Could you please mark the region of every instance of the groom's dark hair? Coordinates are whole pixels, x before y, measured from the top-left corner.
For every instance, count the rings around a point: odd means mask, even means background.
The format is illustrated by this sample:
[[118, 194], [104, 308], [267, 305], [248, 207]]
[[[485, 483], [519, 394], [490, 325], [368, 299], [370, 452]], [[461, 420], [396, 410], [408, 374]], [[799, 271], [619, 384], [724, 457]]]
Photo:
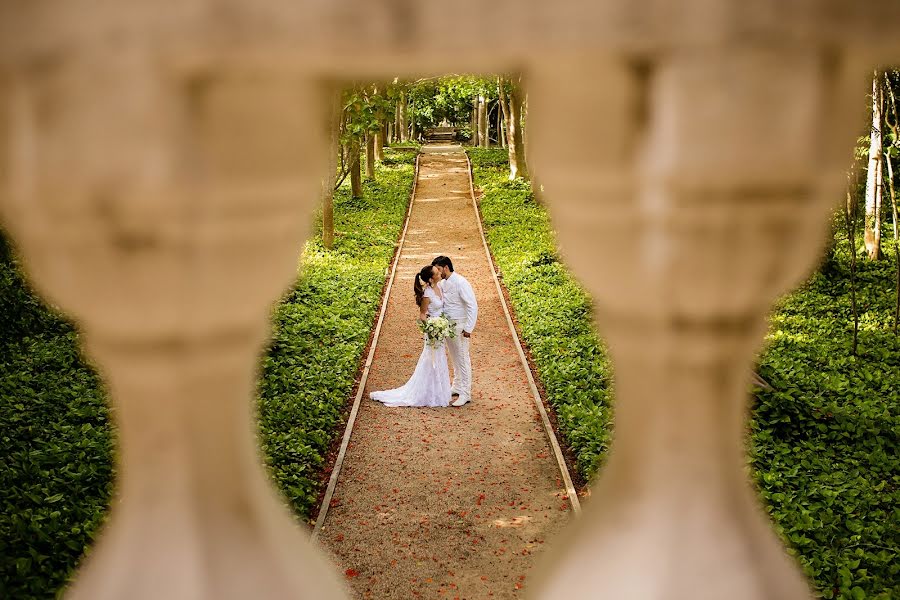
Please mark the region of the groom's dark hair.
[[444, 267], [448, 267], [452, 273], [454, 269], [452, 262], [450, 258], [442, 255], [435, 258], [432, 263], [433, 266]]

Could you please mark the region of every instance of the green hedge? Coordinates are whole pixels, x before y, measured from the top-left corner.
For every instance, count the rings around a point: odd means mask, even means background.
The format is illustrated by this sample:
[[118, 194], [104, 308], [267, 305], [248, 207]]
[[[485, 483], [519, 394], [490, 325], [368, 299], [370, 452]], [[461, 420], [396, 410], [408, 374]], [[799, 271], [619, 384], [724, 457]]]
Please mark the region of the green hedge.
[[[0, 598], [53, 598], [66, 582], [103, 519], [111, 495], [113, 436], [101, 381], [78, 352], [78, 335], [73, 327], [40, 302], [25, 285], [5, 238], [0, 238], [0, 494]], [[309, 517], [319, 490], [319, 473], [331, 439], [342, 432], [342, 416], [379, 302], [380, 293], [408, 205], [416, 151], [386, 150], [386, 165], [378, 167], [377, 182], [365, 182], [365, 199], [350, 199], [347, 182], [335, 197], [336, 242], [332, 251], [323, 250], [320, 234], [307, 243], [302, 259], [304, 272], [273, 313], [273, 344], [263, 357], [259, 394], [261, 436], [270, 470], [300, 518]]]
[[[768, 346], [760, 358], [760, 372], [777, 391], [760, 391], [752, 414], [750, 448], [754, 476], [776, 527], [825, 598], [900, 598], [900, 452], [900, 341], [892, 334], [893, 260], [861, 264], [859, 302], [863, 312], [859, 359], [849, 356], [850, 327], [847, 245], [837, 244], [835, 257], [803, 287], [780, 302], [772, 318]], [[601, 467], [609, 443], [612, 418], [610, 402], [611, 368], [602, 343], [592, 331], [589, 299], [557, 259], [553, 232], [545, 210], [537, 204], [527, 183], [508, 181], [505, 150], [470, 149], [477, 185], [485, 192], [480, 204], [487, 237], [510, 294], [525, 342], [529, 345], [549, 401], [557, 413], [561, 433], [577, 457], [579, 472], [588, 479]]]
[[825, 598], [900, 598], [900, 351], [900, 339], [891, 332], [893, 260], [876, 263], [860, 261], [860, 287], [858, 299], [862, 312], [858, 358], [849, 354], [852, 331], [849, 294], [848, 255], [839, 254], [828, 271], [815, 274], [803, 287], [781, 301], [772, 317], [767, 347], [760, 357], [760, 372], [776, 390], [760, 392], [752, 416], [751, 454], [757, 482], [771, 515]]
[[579, 473], [587, 480], [597, 470], [609, 445], [611, 432], [611, 367], [602, 343], [592, 327], [590, 299], [560, 261], [556, 249], [556, 242], [547, 213], [535, 200], [528, 182], [508, 180], [508, 164], [505, 150], [469, 148], [469, 153], [473, 163], [476, 185], [484, 192], [480, 205], [487, 241], [502, 273], [526, 344], [530, 347], [548, 401], [555, 410], [561, 432], [576, 456]]
[[0, 422], [0, 598], [48, 598], [64, 583], [104, 516], [111, 494], [113, 441], [100, 380], [79, 352], [77, 334], [71, 324], [37, 300], [24, 281], [5, 236], [0, 233]]
[[365, 181], [363, 199], [351, 199], [347, 181], [335, 195], [335, 228], [337, 233], [333, 249], [325, 251], [320, 235], [309, 241], [303, 255], [304, 273], [274, 312], [273, 343], [264, 360], [260, 387], [260, 417], [263, 445], [272, 473], [298, 514], [312, 517], [319, 489], [319, 475], [333, 436], [341, 433], [342, 413], [354, 384], [361, 356], [366, 346], [380, 303], [381, 292], [405, 217], [412, 184], [416, 151], [385, 149], [385, 166], [379, 166], [375, 181]]

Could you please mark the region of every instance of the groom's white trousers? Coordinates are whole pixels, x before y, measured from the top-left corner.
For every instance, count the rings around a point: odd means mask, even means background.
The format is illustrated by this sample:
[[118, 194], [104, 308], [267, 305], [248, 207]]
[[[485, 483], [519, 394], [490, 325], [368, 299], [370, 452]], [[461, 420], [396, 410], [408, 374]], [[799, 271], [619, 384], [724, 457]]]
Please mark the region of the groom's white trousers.
[[471, 362], [469, 349], [470, 339], [463, 336], [461, 328], [458, 328], [456, 337], [447, 339], [446, 341], [453, 367], [453, 380], [451, 384], [452, 391], [459, 393], [461, 399], [466, 399], [471, 400], [472, 376]]

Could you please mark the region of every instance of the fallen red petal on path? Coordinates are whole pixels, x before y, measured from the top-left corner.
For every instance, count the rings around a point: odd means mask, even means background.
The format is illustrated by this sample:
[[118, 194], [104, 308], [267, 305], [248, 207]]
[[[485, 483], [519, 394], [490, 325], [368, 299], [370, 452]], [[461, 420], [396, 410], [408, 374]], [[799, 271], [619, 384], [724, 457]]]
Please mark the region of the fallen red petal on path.
[[[369, 575], [351, 581], [356, 598], [519, 598], [520, 575], [530, 573], [544, 538], [551, 539], [571, 518], [571, 509], [555, 510], [567, 501], [565, 496], [553, 497], [562, 487], [516, 347], [495, 289], [490, 264], [484, 257], [472, 202], [468, 194], [468, 172], [464, 155], [430, 155], [423, 151], [418, 182], [407, 233], [409, 244], [400, 248], [399, 277], [387, 300], [387, 309], [365, 392], [401, 386], [409, 377], [422, 349], [420, 334], [414, 324], [408, 281], [423, 254], [450, 252], [479, 295], [481, 334], [473, 344], [474, 402], [465, 409], [396, 410], [373, 401], [361, 404], [334, 498], [344, 500], [328, 517], [329, 532], [321, 538], [340, 564], [358, 565], [353, 571], [379, 575], [369, 589]], [[485, 589], [488, 580], [498, 583], [500, 591]], [[440, 202], [414, 202], [428, 197]], [[339, 534], [344, 534], [348, 543], [339, 543]], [[496, 525], [498, 521], [509, 524], [510, 529]], [[464, 194], [448, 194], [458, 187]], [[429, 584], [423, 581], [429, 575], [435, 579]]]

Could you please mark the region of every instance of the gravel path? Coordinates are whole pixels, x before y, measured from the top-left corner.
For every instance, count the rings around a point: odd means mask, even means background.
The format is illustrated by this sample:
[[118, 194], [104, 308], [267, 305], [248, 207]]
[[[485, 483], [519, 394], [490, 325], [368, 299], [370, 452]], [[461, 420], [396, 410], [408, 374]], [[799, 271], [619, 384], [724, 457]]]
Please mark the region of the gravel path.
[[[528, 574], [548, 541], [568, 523], [572, 514], [560, 473], [544, 431], [500, 303], [484, 251], [470, 194], [466, 159], [460, 147], [426, 146], [420, 159], [420, 171], [409, 226], [363, 400], [331, 504], [319, 541], [341, 567], [357, 598], [516, 598], [528, 585]], [[398, 387], [410, 376], [422, 347], [411, 286], [415, 273], [439, 254], [451, 256], [456, 270], [471, 282], [479, 301], [479, 320], [472, 337], [473, 401], [461, 408], [389, 408], [368, 399], [368, 391]]]

